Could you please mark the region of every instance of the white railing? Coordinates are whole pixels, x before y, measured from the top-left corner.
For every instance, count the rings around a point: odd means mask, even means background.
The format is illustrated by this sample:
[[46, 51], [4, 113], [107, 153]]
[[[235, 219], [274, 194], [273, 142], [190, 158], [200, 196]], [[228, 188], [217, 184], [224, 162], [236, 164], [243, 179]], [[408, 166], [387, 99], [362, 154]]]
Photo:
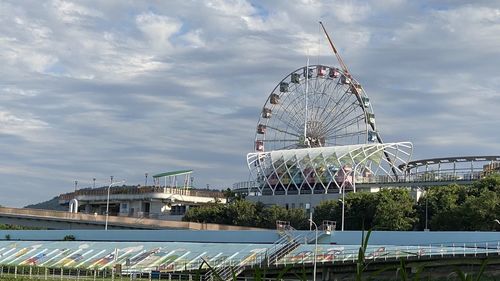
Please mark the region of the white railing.
[[[403, 259], [420, 259], [439, 258], [462, 257], [491, 256], [500, 256], [500, 241], [495, 242], [473, 243], [440, 245], [400, 246], [368, 246], [364, 259], [376, 261], [387, 261]], [[341, 245], [327, 245], [333, 250], [325, 251], [317, 251], [316, 262], [322, 264], [353, 263], [357, 262], [359, 247], [346, 249]], [[257, 255], [250, 261], [245, 257], [231, 259], [224, 263], [214, 264], [210, 264], [215, 268], [230, 266], [234, 268], [235, 273], [238, 266], [263, 268], [272, 265], [266, 255], [270, 252], [264, 252], [260, 255]], [[279, 259], [275, 260], [276, 265], [302, 265], [313, 264], [314, 260], [314, 247], [302, 251], [298, 250], [292, 251]], [[203, 262], [200, 260], [196, 262], [181, 262], [172, 264], [170, 271], [177, 272], [197, 270]], [[326, 246], [319, 244], [324, 248]]]
[[[500, 241], [492, 241], [477, 243], [451, 243], [444, 245], [396, 246], [368, 246], [365, 256], [365, 260], [382, 262], [403, 259], [417, 260], [422, 259], [447, 258], [500, 256]], [[264, 251], [253, 258], [246, 256], [240, 256], [236, 258], [225, 258], [210, 261], [210, 265], [219, 273], [223, 273], [227, 277], [232, 277], [232, 272], [239, 273], [243, 270], [256, 267], [263, 268], [274, 265], [305, 265], [311, 266], [314, 261], [314, 247], [302, 245], [270, 263], [269, 254], [273, 250]], [[195, 260], [188, 260], [168, 262], [168, 265], [150, 266], [123, 265], [120, 272], [127, 275], [136, 274], [147, 274], [153, 271], [160, 271], [166, 274], [172, 273], [195, 272], [199, 269], [206, 270], [208, 269], [202, 258]], [[327, 245], [321, 244], [322, 248], [327, 248], [327, 251], [323, 250], [318, 251], [316, 257], [316, 263], [325, 265], [357, 263], [359, 247], [351, 247], [339, 245]], [[0, 272], [6, 272], [27, 275], [30, 268], [36, 269], [39, 274], [45, 274], [45, 267], [39, 267], [29, 264], [17, 265], [6, 259], [4, 263], [0, 263]], [[53, 269], [59, 272], [63, 270], [65, 274], [77, 274], [77, 271], [96, 271], [91, 267], [83, 267], [75, 268], [62, 266], [55, 268], [47, 267], [50, 273]], [[111, 272], [116, 263], [112, 262], [104, 268], [100, 268], [100, 272]], [[282, 248], [276, 247], [274, 251], [279, 252]], [[19, 272], [20, 268], [23, 268], [23, 273]]]

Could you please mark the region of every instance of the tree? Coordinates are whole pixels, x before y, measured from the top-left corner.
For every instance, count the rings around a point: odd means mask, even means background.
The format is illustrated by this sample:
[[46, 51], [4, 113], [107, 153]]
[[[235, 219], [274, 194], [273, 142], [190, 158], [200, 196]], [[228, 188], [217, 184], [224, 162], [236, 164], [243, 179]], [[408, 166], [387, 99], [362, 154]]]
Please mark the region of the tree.
[[376, 199], [375, 214], [373, 220], [373, 229], [394, 230], [398, 231], [411, 230], [414, 224], [417, 220], [413, 207], [414, 201], [407, 189], [384, 189], [376, 193]]
[[[417, 219], [413, 208], [414, 202], [408, 190], [400, 189], [384, 189], [376, 193], [361, 192], [355, 193], [348, 193], [345, 197], [345, 221], [344, 229], [349, 230], [373, 229], [394, 230], [408, 230], [412, 229], [414, 224]], [[341, 226], [342, 208], [342, 203], [338, 200], [329, 200], [321, 203], [315, 209], [314, 216], [314, 220], [318, 222], [325, 220], [332, 220], [337, 221], [337, 225]]]
[[428, 210], [429, 224], [431, 229], [444, 231], [449, 230], [475, 231], [484, 230], [493, 230], [497, 227], [494, 222], [500, 215], [500, 177], [497, 175], [490, 175], [476, 182], [471, 186], [463, 186], [453, 185], [442, 187], [436, 187], [429, 189], [423, 197], [419, 201], [416, 207], [420, 221], [419, 228], [422, 228], [422, 223], [425, 219], [425, 200], [428, 199]]
[[[345, 197], [345, 222], [344, 229], [349, 230], [373, 229], [386, 230], [400, 230], [423, 229], [425, 222], [425, 212], [427, 200], [429, 227], [434, 230], [467, 230], [471, 231], [500, 229], [494, 220], [500, 218], [500, 175], [490, 175], [469, 186], [454, 185], [429, 188], [416, 204], [407, 189], [384, 189], [375, 193], [365, 192], [347, 193]], [[275, 228], [277, 220], [290, 221], [291, 225], [298, 229], [305, 229], [309, 228], [308, 217], [303, 209], [287, 209], [283, 207], [274, 205], [268, 207], [261, 203], [254, 203], [237, 198], [228, 204], [212, 203], [189, 209], [182, 220], [199, 222], [261, 227], [270, 229]], [[342, 203], [338, 200], [327, 200], [316, 206], [313, 216], [315, 222], [320, 223], [324, 220], [335, 220], [339, 226], [342, 215]]]
[[303, 209], [292, 209], [288, 210], [283, 207], [274, 205], [266, 208], [261, 202], [255, 203], [248, 201], [239, 199], [227, 204], [215, 203], [211, 203], [189, 209], [183, 218], [184, 221], [189, 221], [209, 223], [214, 223], [245, 226], [252, 226], [272, 229], [276, 227], [276, 221], [281, 220], [290, 221], [292, 226], [298, 229], [306, 229], [308, 225], [307, 218]]
[[319, 222], [320, 223], [325, 220], [341, 222], [341, 207], [342, 209], [341, 203], [337, 200], [327, 200], [322, 202], [314, 208], [313, 219], [315, 222]]
[[226, 224], [245, 226], [254, 226], [257, 218], [256, 211], [256, 204], [249, 201], [243, 200], [237, 200], [229, 204], [225, 205], [224, 210], [225, 208], [225, 214], [224, 212], [225, 219], [228, 223]]
[[494, 173], [482, 178], [478, 181], [474, 182], [473, 187], [474, 188], [476, 192], [480, 192], [486, 189], [492, 191], [499, 193], [500, 193], [500, 173]]
[[415, 208], [417, 213], [418, 220], [417, 229], [423, 230], [425, 228], [426, 206], [427, 203], [427, 212], [428, 226], [434, 230], [439, 230], [443, 225], [443, 219], [446, 220], [446, 216], [452, 215], [451, 213], [454, 208], [463, 203], [468, 195], [467, 187], [456, 185], [453, 185], [428, 188], [422, 197], [420, 197]]
[[224, 217], [224, 205], [220, 203], [209, 203], [207, 204], [191, 208], [187, 211], [183, 218], [183, 221], [190, 221], [204, 223], [213, 223], [228, 224]]
[[370, 229], [374, 227], [374, 215], [376, 210], [377, 198], [377, 193], [361, 192], [351, 193], [346, 194], [345, 199], [345, 222], [344, 229], [349, 230], [353, 230]]
[[276, 227], [276, 221], [279, 220], [287, 220], [288, 214], [287, 210], [283, 207], [277, 205], [273, 205], [268, 207], [263, 208], [258, 220], [260, 222], [256, 225], [263, 228], [267, 228], [271, 229]]
[[296, 208], [297, 209], [291, 209], [287, 210], [287, 213], [286, 220], [290, 221], [290, 223], [294, 228], [303, 230], [309, 228], [308, 216], [306, 214], [305, 210]]
[[498, 193], [488, 189], [486, 189], [477, 196], [470, 196], [466, 199], [465, 203], [456, 209], [457, 215], [456, 214], [457, 219], [461, 220], [462, 230], [473, 231], [488, 231], [495, 230], [496, 224], [494, 221], [500, 213], [500, 200]]

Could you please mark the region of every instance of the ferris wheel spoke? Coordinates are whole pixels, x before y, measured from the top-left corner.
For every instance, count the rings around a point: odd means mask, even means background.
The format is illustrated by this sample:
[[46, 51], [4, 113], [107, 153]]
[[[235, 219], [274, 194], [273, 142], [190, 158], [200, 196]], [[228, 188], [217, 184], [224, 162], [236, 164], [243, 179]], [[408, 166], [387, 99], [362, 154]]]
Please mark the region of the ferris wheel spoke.
[[[288, 94], [283, 102], [288, 104], [283, 109], [281, 113], [280, 118], [283, 122], [285, 122], [291, 127], [295, 128], [296, 132], [301, 132], [303, 129], [303, 117], [301, 114], [304, 106], [300, 103], [301, 99], [300, 94], [297, 94], [297, 91], [295, 91]], [[291, 121], [286, 122], [287, 119]], [[296, 89], [299, 91], [301, 89]]]
[[349, 108], [349, 106], [345, 106], [349, 103], [350, 94], [346, 91], [345, 90], [339, 100], [335, 102], [335, 106], [333, 106], [333, 110], [329, 111], [326, 116], [324, 116], [323, 120], [331, 120], [327, 122], [329, 123], [336, 122], [336, 120], [340, 115], [344, 113], [345, 110]]
[[337, 127], [339, 123], [340, 122], [341, 122], [354, 111], [357, 110], [351, 106], [352, 107], [347, 107], [341, 112], [337, 114], [333, 117], [330, 120], [325, 126], [326, 130], [326, 133], [330, 132], [331, 129]]
[[[324, 106], [322, 111], [317, 119], [318, 120], [326, 120], [327, 118], [327, 116], [323, 117], [324, 114], [332, 114], [330, 113], [334, 110], [331, 110], [332, 107], [330, 106], [332, 101], [333, 101], [335, 105], [336, 101], [335, 103], [335, 96], [333, 95], [328, 95], [328, 99]], [[331, 81], [328, 88], [330, 88], [332, 84], [334, 84], [335, 85], [331, 91], [336, 91], [338, 88], [340, 84], [336, 83], [333, 83], [333, 81]], [[325, 91], [327, 90], [326, 88]]]
[[279, 120], [291, 128], [292, 128], [297, 132], [298, 132], [302, 131], [301, 120], [300, 116], [298, 116], [298, 112], [299, 111], [294, 108], [289, 108], [287, 107], [282, 110], [281, 114], [278, 118]]
[[345, 119], [352, 115], [350, 114], [356, 111], [356, 109], [351, 106], [349, 107], [347, 107], [341, 112], [331, 119], [337, 121], [334, 123], [339, 124]]
[[[278, 129], [278, 126], [274, 126], [274, 123], [270, 125], [267, 125], [267, 127], [269, 127], [281, 132], [287, 132], [290, 134], [294, 135], [298, 134], [299, 130], [296, 125], [289, 123], [291, 122], [284, 121], [287, 119], [282, 118], [278, 120], [286, 127], [291, 129], [292, 130], [288, 130]], [[296, 132], [293, 134], [290, 132], [292, 131]], [[278, 125], [280, 124], [275, 124]]]
[[[298, 132], [301, 130], [300, 121], [295, 115], [295, 114], [290, 113], [293, 111], [289, 108], [290, 105], [286, 106], [288, 107], [283, 108], [275, 115], [279, 115], [272, 120], [278, 120], [287, 126], [294, 129], [294, 131]], [[297, 110], [292, 110], [295, 111]]]
[[328, 116], [331, 118], [329, 119], [335, 119], [347, 109], [349, 109], [352, 105], [355, 102], [353, 101], [352, 100], [352, 96], [348, 89], [344, 89], [343, 95], [342, 96], [335, 105], [336, 110], [337, 109], [332, 116]]
[[269, 129], [272, 129], [282, 133], [298, 137], [299, 137], [300, 139], [301, 135], [284, 130], [271, 126], [267, 125], [269, 126], [265, 126]]
[[357, 131], [353, 132], [349, 132], [344, 134], [339, 134], [335, 135], [334, 139], [341, 138], [356, 136], [364, 134], [365, 131]]
[[[331, 101], [334, 100], [334, 95], [326, 95], [328, 96], [328, 100], [325, 103], [325, 107], [324, 105], [323, 109], [320, 114], [316, 119], [321, 119], [321, 117], [326, 111], [329, 108], [330, 104]], [[330, 91], [335, 91], [338, 85], [337, 83], [333, 83], [333, 81], [332, 80], [328, 80], [328, 83], [325, 82], [325, 87], [323, 88], [323, 92], [326, 93], [327, 93], [333, 84], [335, 85], [333, 89]]]
[[263, 139], [262, 141], [266, 143], [271, 142], [296, 142], [299, 140], [297, 139], [284, 139], [280, 140], [272, 139]]
[[342, 120], [339, 120], [339, 123], [334, 124], [327, 129], [329, 130], [324, 131], [324, 135], [331, 135], [343, 129], [349, 128], [354, 125], [363, 120], [364, 116], [363, 114], [359, 114], [361, 115], [353, 116], [349, 117], [346, 121], [341, 121], [347, 118], [343, 118]]
[[365, 133], [365, 131], [358, 131], [356, 132], [347, 133], [343, 134], [335, 135], [336, 136], [330, 139], [335, 140], [337, 141], [334, 142], [332, 143], [337, 143], [338, 141], [338, 140], [347, 139], [355, 137], [363, 136]]
[[285, 149], [296, 148], [300, 146], [297, 144], [293, 144], [289, 145], [282, 148]]
[[318, 112], [320, 110], [315, 110], [319, 108], [318, 105], [323, 103], [323, 101], [325, 94], [325, 87], [326, 80], [322, 78], [320, 82], [320, 79], [316, 79], [314, 85], [315, 85], [313, 89], [312, 88], [312, 93], [311, 97], [312, 105], [310, 108], [309, 120], [317, 120]]
[[335, 127], [331, 131], [327, 132], [327, 136], [333, 136], [334, 134], [343, 130], [350, 127], [351, 125], [355, 124], [364, 119], [364, 116], [360, 115], [340, 124], [339, 124]]

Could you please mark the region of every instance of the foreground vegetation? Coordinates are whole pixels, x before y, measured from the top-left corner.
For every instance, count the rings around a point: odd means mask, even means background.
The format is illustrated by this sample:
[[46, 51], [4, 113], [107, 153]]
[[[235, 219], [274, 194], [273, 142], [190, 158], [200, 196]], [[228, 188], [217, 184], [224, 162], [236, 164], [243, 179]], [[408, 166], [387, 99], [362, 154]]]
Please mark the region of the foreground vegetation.
[[6, 224], [0, 224], [0, 230], [27, 230], [34, 229], [38, 229], [40, 228], [27, 227], [14, 225]]
[[[426, 222], [429, 229], [436, 230], [474, 231], [487, 231], [500, 230], [500, 225], [494, 219], [500, 219], [500, 175], [496, 174], [484, 178], [470, 186], [454, 185], [428, 188], [417, 202], [411, 197], [409, 189], [385, 189], [375, 193], [362, 192], [352, 193], [347, 193], [345, 199], [345, 230], [359, 230], [363, 227], [378, 230], [424, 230]], [[309, 227], [307, 222], [308, 216], [303, 209], [286, 209], [279, 206], [267, 207], [260, 203], [254, 203], [237, 198], [228, 204], [211, 203], [197, 208], [189, 209], [183, 220], [187, 221], [261, 227], [266, 228], [275, 228], [275, 220], [288, 220], [296, 229], [304, 229]], [[315, 208], [313, 216], [316, 222], [327, 220], [341, 221], [342, 211], [342, 203], [336, 199], [323, 202]]]

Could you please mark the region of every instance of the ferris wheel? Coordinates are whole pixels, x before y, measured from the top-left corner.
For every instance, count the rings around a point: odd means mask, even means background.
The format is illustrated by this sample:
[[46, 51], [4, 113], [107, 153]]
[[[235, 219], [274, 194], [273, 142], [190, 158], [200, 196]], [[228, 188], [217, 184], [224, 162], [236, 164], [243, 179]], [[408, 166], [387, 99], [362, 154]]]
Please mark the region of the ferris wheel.
[[260, 152], [265, 151], [289, 149], [322, 147], [380, 142], [376, 129], [374, 113], [368, 97], [359, 83], [346, 71], [333, 67], [322, 65], [308, 65], [294, 71], [281, 80], [269, 95], [262, 109], [256, 130], [255, 143], [255, 151]]

